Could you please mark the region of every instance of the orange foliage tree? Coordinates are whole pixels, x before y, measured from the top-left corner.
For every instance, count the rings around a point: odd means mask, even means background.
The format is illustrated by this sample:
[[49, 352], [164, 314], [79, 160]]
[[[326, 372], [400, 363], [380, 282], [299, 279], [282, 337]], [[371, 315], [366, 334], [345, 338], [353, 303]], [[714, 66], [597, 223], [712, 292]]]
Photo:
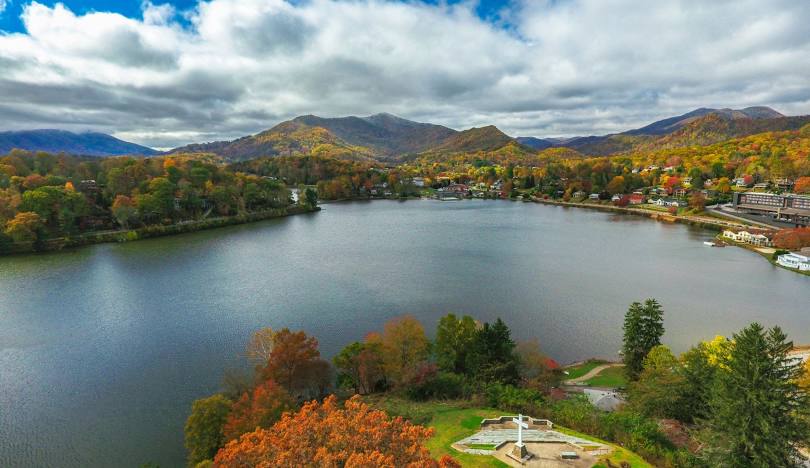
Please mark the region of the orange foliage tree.
[[795, 181], [794, 190], [797, 193], [805, 194], [810, 193], [810, 177], [805, 176], [799, 178]]
[[271, 379], [259, 385], [250, 392], [245, 392], [240, 399], [233, 404], [222, 429], [223, 434], [227, 440], [235, 439], [245, 433], [254, 431], [258, 428], [268, 428], [280, 418], [283, 412], [294, 408], [294, 403], [289, 394]]
[[319, 392], [325, 389], [330, 379], [330, 367], [329, 363], [321, 359], [317, 339], [306, 335], [303, 331], [293, 332], [285, 328], [272, 334], [272, 346], [266, 366], [261, 371], [261, 379], [266, 380], [274, 380], [284, 387], [293, 395], [311, 392], [315, 387]]
[[306, 404], [295, 414], [287, 413], [271, 429], [259, 429], [229, 443], [218, 452], [214, 460], [214, 467], [355, 467], [383, 467], [387, 468], [402, 467], [420, 468], [437, 467], [461, 467], [451, 457], [445, 457], [439, 461], [433, 460], [423, 444], [433, 433], [432, 429], [413, 424], [399, 417], [391, 419], [385, 412], [372, 409], [356, 396], [349, 400], [341, 407], [334, 396], [330, 396], [321, 404], [315, 401]]
[[[412, 316], [407, 315], [390, 320], [385, 324], [382, 339], [384, 365], [387, 376], [397, 383], [401, 383], [408, 379], [411, 373], [429, 356], [429, 341], [420, 322]], [[370, 337], [366, 337], [368, 342], [372, 342]]]
[[785, 229], [778, 231], [775, 235], [773, 241], [774, 245], [779, 248], [793, 250], [798, 250], [804, 247], [810, 247], [810, 227], [805, 228]]

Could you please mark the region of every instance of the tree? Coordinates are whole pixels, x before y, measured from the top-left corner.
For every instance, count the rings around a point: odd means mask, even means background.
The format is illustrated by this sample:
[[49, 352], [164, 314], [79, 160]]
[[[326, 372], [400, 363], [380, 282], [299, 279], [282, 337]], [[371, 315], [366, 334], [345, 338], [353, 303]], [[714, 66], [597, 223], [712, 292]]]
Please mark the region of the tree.
[[686, 378], [680, 373], [681, 367], [679, 362], [666, 346], [659, 345], [652, 348], [643, 361], [643, 369], [637, 381], [631, 382], [628, 387], [628, 394], [631, 407], [649, 417], [664, 418], [680, 418], [681, 398]]
[[510, 330], [499, 317], [493, 324], [485, 323], [481, 328], [477, 330], [471, 353], [468, 354], [466, 366], [467, 370], [479, 380], [485, 383], [497, 382], [507, 384], [516, 384], [519, 379], [519, 358], [515, 351], [516, 345], [512, 339]]
[[5, 234], [10, 237], [16, 242], [33, 242], [37, 240], [40, 232], [44, 226], [41, 218], [36, 212], [27, 212], [23, 211], [16, 214], [6, 225]]
[[233, 440], [246, 433], [251, 432], [259, 428], [269, 428], [278, 420], [284, 412], [294, 408], [294, 403], [288, 392], [270, 379], [256, 386], [252, 391], [243, 394], [232, 406], [222, 429], [223, 436], [228, 440]]
[[307, 336], [303, 331], [293, 332], [286, 327], [273, 334], [272, 348], [267, 364], [261, 371], [262, 380], [272, 380], [277, 382], [293, 395], [307, 394], [313, 390], [313, 386], [320, 386], [323, 377], [321, 372], [328, 371], [328, 362], [325, 370], [318, 349], [318, 342], [316, 338]]
[[248, 359], [255, 363], [258, 366], [267, 364], [270, 359], [273, 348], [273, 344], [275, 333], [272, 328], [266, 327], [255, 332], [248, 343], [246, 352]]
[[810, 194], [810, 176], [803, 176], [805, 177], [800, 177], [795, 181], [794, 186], [794, 192], [801, 194]]
[[519, 369], [521, 380], [527, 386], [545, 392], [558, 385], [560, 380], [560, 368], [558, 363], [541, 352], [538, 341], [534, 339], [535, 340], [519, 342], [516, 347], [516, 351], [519, 358]]
[[619, 175], [615, 177], [607, 184], [606, 191], [612, 195], [617, 194], [624, 193], [626, 189], [626, 185], [624, 176]]
[[412, 316], [407, 315], [390, 320], [385, 324], [382, 339], [386, 372], [387, 376], [392, 379], [394, 383], [401, 384], [406, 381], [409, 375], [422, 361], [426, 360], [429, 354], [429, 343], [421, 323]]
[[689, 205], [693, 210], [697, 212], [701, 212], [705, 210], [706, 201], [706, 197], [699, 191], [695, 191], [691, 193], [689, 200]]
[[706, 457], [712, 462], [722, 466], [759, 467], [785, 467], [800, 466], [802, 458], [796, 447], [807, 443], [810, 438], [810, 396], [798, 383], [803, 374], [803, 365], [788, 355], [793, 346], [781, 329], [776, 327], [766, 331], [760, 324], [754, 323], [733, 336], [734, 343], [717, 376], [710, 403], [711, 415], [708, 425]]
[[223, 444], [225, 440], [223, 436], [222, 429], [231, 408], [231, 401], [219, 394], [207, 398], [196, 400], [192, 405], [192, 411], [186, 422], [184, 431], [185, 435], [185, 446], [188, 452], [187, 458], [189, 466], [194, 466], [198, 463], [208, 459], [212, 459]]
[[632, 380], [636, 380], [643, 369], [643, 361], [653, 347], [661, 344], [660, 339], [664, 334], [663, 319], [663, 312], [659, 303], [654, 299], [647, 299], [643, 305], [637, 302], [631, 304], [625, 316], [623, 348], [623, 358], [627, 375]]
[[113, 203], [111, 208], [113, 216], [115, 217], [117, 221], [124, 229], [128, 229], [129, 223], [137, 219], [137, 209], [134, 202], [130, 197], [123, 195], [117, 195]]
[[306, 404], [295, 414], [286, 413], [271, 429], [259, 429], [227, 444], [216, 456], [214, 465], [225, 467], [297, 467], [302, 466], [349, 467], [460, 467], [452, 458], [444, 458], [438, 462], [432, 459], [428, 449], [422, 444], [433, 434], [433, 430], [413, 424], [399, 417], [391, 419], [384, 412], [372, 409], [356, 396], [347, 401], [341, 407], [334, 396], [330, 396], [321, 404], [315, 401]]
[[466, 357], [474, 343], [476, 331], [476, 323], [471, 317], [466, 315], [460, 318], [451, 313], [441, 318], [438, 324], [435, 342], [434, 351], [439, 368], [446, 371], [460, 373], [465, 373]]

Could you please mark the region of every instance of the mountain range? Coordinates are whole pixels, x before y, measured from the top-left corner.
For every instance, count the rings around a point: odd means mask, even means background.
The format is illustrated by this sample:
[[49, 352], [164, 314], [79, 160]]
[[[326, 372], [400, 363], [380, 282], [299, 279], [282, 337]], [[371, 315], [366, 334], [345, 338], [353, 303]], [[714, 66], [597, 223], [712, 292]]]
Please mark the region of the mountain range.
[[106, 134], [93, 132], [75, 133], [62, 130], [44, 129], [40, 130], [14, 131], [0, 132], [0, 154], [5, 154], [16, 148], [31, 151], [42, 151], [56, 153], [62, 152], [76, 155], [95, 156], [140, 155], [148, 156], [158, 154], [156, 150], [143, 146], [121, 140]]
[[[788, 117], [768, 107], [761, 106], [741, 109], [722, 109], [700, 108], [682, 115], [666, 118], [642, 127], [610, 135], [563, 138], [511, 137], [492, 125], [459, 131], [440, 125], [412, 121], [385, 113], [362, 117], [353, 116], [333, 118], [305, 115], [281, 123], [265, 131], [233, 140], [188, 145], [171, 150], [168, 154], [185, 153], [212, 153], [234, 162], [261, 157], [302, 155], [309, 154], [355, 160], [402, 161], [421, 155], [441, 156], [464, 153], [515, 152], [529, 155], [553, 148], [568, 148], [575, 155], [606, 155], [636, 150], [652, 151], [657, 149], [711, 144], [737, 137], [770, 131], [795, 130], [810, 122], [810, 116]], [[106, 156], [127, 154], [154, 155], [158, 151], [98, 133], [74, 133], [56, 130], [36, 130], [32, 131], [0, 133], [0, 155], [14, 148], [97, 156]]]

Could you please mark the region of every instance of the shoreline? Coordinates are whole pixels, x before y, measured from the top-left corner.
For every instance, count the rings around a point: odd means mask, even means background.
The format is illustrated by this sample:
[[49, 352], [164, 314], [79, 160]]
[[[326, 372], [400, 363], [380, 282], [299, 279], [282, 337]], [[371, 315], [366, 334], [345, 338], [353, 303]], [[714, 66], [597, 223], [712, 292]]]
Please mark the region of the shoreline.
[[745, 224], [719, 220], [715, 221], [707, 219], [697, 219], [666, 213], [634, 208], [630, 208], [607, 205], [598, 205], [585, 203], [569, 202], [532, 198], [531, 200], [536, 203], [568, 207], [592, 209], [607, 212], [622, 213], [647, 217], [654, 220], [691, 225], [718, 232], [716, 239], [720, 239], [725, 243], [732, 246], [742, 248], [752, 252], [763, 258], [776, 267], [805, 276], [810, 276], [810, 272], [803, 272], [798, 270], [785, 267], [772, 260], [769, 256], [746, 244], [742, 244], [722, 238], [722, 232], [725, 228], [734, 227], [746, 227]]
[[313, 213], [320, 211], [320, 206], [310, 209], [299, 206], [290, 206], [283, 208], [279, 208], [231, 216], [210, 218], [202, 220], [188, 221], [167, 225], [154, 225], [146, 226], [135, 229], [84, 233], [74, 237], [65, 237], [43, 240], [37, 246], [35, 242], [23, 244], [12, 244], [9, 251], [0, 253], [0, 257], [41, 253], [49, 253], [97, 244], [131, 242], [144, 239], [177, 235], [205, 230], [209, 230], [223, 227], [250, 223], [302, 214]]

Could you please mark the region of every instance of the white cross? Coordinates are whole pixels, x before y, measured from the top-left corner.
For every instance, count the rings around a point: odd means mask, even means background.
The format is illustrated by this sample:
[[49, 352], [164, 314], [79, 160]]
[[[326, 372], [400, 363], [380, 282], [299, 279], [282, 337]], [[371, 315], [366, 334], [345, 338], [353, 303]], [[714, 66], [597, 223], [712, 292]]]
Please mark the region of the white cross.
[[518, 427], [518, 440], [516, 445], [519, 447], [523, 445], [522, 438], [522, 432], [523, 428], [528, 429], [528, 424], [523, 422], [522, 420], [522, 416], [520, 413], [517, 418], [512, 418], [512, 422], [516, 423]]

